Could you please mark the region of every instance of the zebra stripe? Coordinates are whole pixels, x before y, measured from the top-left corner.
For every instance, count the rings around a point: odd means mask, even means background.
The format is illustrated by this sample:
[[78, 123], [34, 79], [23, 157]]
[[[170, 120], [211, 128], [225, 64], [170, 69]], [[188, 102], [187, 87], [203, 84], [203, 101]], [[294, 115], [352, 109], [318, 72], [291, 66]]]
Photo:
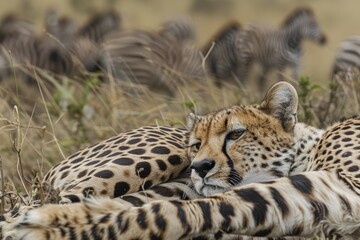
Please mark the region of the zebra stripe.
[[358, 35], [357, 35], [349, 37], [342, 42], [340, 43], [333, 65], [331, 75], [332, 78], [336, 75], [342, 72], [350, 71], [353, 67], [359, 69], [360, 67], [360, 36]]
[[67, 49], [55, 39], [46, 35], [37, 36], [9, 37], [2, 42], [0, 56], [0, 75], [1, 79], [8, 77], [12, 74], [12, 67], [14, 66], [20, 76], [29, 81], [33, 80], [33, 68], [45, 70], [55, 74], [67, 75], [71, 77], [80, 74], [85, 71], [92, 72], [98, 71], [102, 65], [102, 60], [101, 49], [88, 39], [79, 38], [74, 40], [72, 44]]
[[57, 11], [52, 10], [48, 12], [46, 19], [46, 28], [47, 32], [60, 41], [63, 46], [70, 54], [74, 63], [78, 64], [79, 70], [85, 70], [89, 72], [97, 72], [102, 70], [104, 64], [103, 62], [101, 48], [99, 43], [105, 38], [107, 34], [118, 29], [119, 21], [119, 16], [114, 12], [107, 12], [102, 14], [96, 15], [92, 18], [80, 29], [74, 20], [64, 17], [60, 17]]
[[[228, 78], [234, 71], [236, 78], [243, 82], [246, 82], [249, 70], [254, 62], [259, 63], [262, 68], [262, 73], [257, 82], [261, 88], [264, 87], [265, 76], [269, 71], [274, 69], [279, 71], [279, 80], [283, 79], [282, 74], [286, 67], [292, 67], [293, 79], [298, 79], [299, 75], [300, 60], [302, 53], [301, 43], [306, 38], [314, 41], [320, 44], [324, 44], [326, 40], [325, 35], [323, 34], [319, 25], [315, 18], [312, 10], [307, 8], [299, 8], [292, 12], [285, 20], [280, 28], [258, 24], [250, 24], [236, 31], [232, 34], [227, 34], [228, 38], [224, 43], [228, 51], [217, 50], [215, 47], [214, 56], [218, 55], [222, 52], [225, 52], [223, 58], [228, 61], [213, 61], [213, 66], [210, 67], [211, 71], [219, 78]], [[222, 46], [216, 47], [220, 49]]]
[[202, 52], [205, 57], [208, 54], [206, 61], [208, 70], [215, 78], [217, 85], [221, 85], [221, 79], [228, 79], [231, 75], [231, 73], [235, 71], [237, 67], [237, 59], [236, 52], [234, 52], [236, 41], [235, 41], [242, 26], [236, 21], [231, 21], [221, 28], [209, 42], [203, 47]]
[[111, 11], [109, 12], [102, 13], [94, 16], [83, 26], [79, 29], [77, 35], [83, 37], [87, 38], [91, 40], [96, 43], [102, 43], [106, 37], [108, 35], [112, 32], [117, 31], [120, 29], [121, 20], [120, 15], [115, 12]]
[[299, 8], [292, 12], [285, 20], [281, 27], [277, 29], [275, 28], [262, 25], [250, 25], [245, 27], [240, 33], [237, 44], [239, 53], [238, 58], [239, 66], [237, 74], [242, 81], [246, 80], [248, 71], [253, 62], [259, 62], [262, 68], [262, 73], [258, 80], [258, 84], [263, 87], [266, 74], [272, 69], [279, 70], [279, 80], [283, 79], [282, 74], [286, 67], [292, 67], [292, 77], [297, 80], [299, 76], [300, 59], [302, 54], [301, 42], [306, 38], [314, 41], [320, 44], [326, 43], [326, 38], [314, 16], [313, 11], [307, 8]]
[[159, 34], [167, 37], [171, 37], [173, 38], [180, 43], [186, 42], [188, 41], [194, 43], [196, 39], [196, 33], [193, 21], [189, 18], [177, 18], [168, 20], [163, 23], [159, 32]]
[[72, 19], [65, 17], [60, 17], [58, 11], [54, 10], [51, 10], [47, 12], [45, 20], [45, 31], [57, 39], [62, 43], [65, 45], [67, 45], [71, 43], [75, 35], [75, 34], [78, 30], [78, 24]]
[[79, 66], [82, 72], [84, 70], [91, 73], [98, 72], [102, 71], [104, 67], [104, 60], [102, 50], [100, 46], [89, 39], [87, 38], [81, 37], [77, 37], [79, 38], [74, 39], [73, 43], [69, 46], [69, 50], [72, 56], [75, 60], [80, 66]]
[[174, 94], [177, 86], [182, 83], [187, 83], [191, 80], [195, 80], [203, 79], [204, 75], [204, 71], [201, 65], [201, 57], [199, 51], [191, 44], [181, 44], [173, 38], [162, 35], [157, 32], [151, 32], [139, 30], [131, 31], [118, 32], [107, 39], [104, 44], [104, 53], [106, 61], [106, 70], [117, 80], [124, 83], [126, 81], [133, 83], [138, 83], [146, 85], [153, 90], [167, 93], [171, 95]]
[[33, 75], [33, 67], [40, 68], [58, 74], [71, 74], [74, 69], [74, 65], [71, 61], [70, 54], [53, 39], [45, 36], [38, 37], [30, 36], [26, 37], [24, 36], [20, 38], [16, 37], [8, 37], [2, 44], [2, 56], [5, 60], [5, 71], [8, 71], [7, 74], [11, 73], [10, 69], [14, 63], [15, 68], [29, 77], [29, 76]]
[[31, 36], [35, 35], [35, 25], [30, 21], [20, 18], [19, 17], [15, 15], [9, 14], [3, 18], [0, 24], [0, 42], [2, 42], [7, 38], [17, 37], [24, 36]]

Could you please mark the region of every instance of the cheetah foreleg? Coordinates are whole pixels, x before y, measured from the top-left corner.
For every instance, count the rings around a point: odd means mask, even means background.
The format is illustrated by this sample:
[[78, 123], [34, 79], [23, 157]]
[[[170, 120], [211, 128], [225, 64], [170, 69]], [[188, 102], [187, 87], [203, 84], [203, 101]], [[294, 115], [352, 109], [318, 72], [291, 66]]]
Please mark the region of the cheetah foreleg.
[[119, 239], [132, 239], [137, 237], [141, 239], [151, 239], [155, 236], [161, 239], [180, 239], [201, 234], [222, 232], [243, 235], [271, 237], [296, 236], [311, 236], [317, 234], [328, 236], [333, 234], [350, 235], [360, 227], [360, 199], [342, 183], [337, 178], [336, 173], [324, 172], [309, 172], [286, 178], [281, 178], [269, 183], [256, 183], [237, 188], [229, 192], [208, 198], [188, 201], [161, 201], [146, 205], [142, 208], [126, 211], [123, 221], [130, 224], [128, 229], [119, 235]]
[[[26, 217], [19, 221], [15, 227], [16, 233], [19, 238], [32, 235], [40, 239], [53, 239], [59, 236], [87, 234], [101, 237], [97, 239], [152, 239], [186, 239], [199, 235], [222, 233], [256, 236], [276, 237], [291, 236], [310, 236], [316, 234], [323, 234], [327, 236], [333, 234], [350, 235], [360, 228], [360, 202], [359, 197], [338, 180], [336, 173], [321, 171], [317, 172], [309, 172], [285, 178], [280, 178], [268, 183], [255, 183], [236, 188], [229, 192], [212, 196], [208, 198], [185, 201], [156, 201], [140, 207], [126, 208], [120, 204], [108, 199], [93, 200], [83, 203], [66, 205], [61, 208], [55, 205], [47, 206], [29, 211]], [[39, 238], [39, 231], [44, 232], [44, 238]], [[76, 221], [71, 220], [76, 217]]]

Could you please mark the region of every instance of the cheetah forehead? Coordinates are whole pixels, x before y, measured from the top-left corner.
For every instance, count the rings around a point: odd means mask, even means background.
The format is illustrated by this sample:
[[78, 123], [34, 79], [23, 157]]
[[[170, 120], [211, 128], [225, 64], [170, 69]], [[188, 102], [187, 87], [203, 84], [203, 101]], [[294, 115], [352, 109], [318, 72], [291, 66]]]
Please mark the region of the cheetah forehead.
[[195, 125], [190, 132], [192, 135], [211, 131], [216, 133], [220, 133], [236, 129], [243, 128], [247, 128], [270, 129], [272, 128], [277, 131], [282, 131], [281, 125], [277, 119], [264, 112], [260, 110], [258, 105], [251, 105], [247, 106], [234, 106], [215, 112], [199, 117]]

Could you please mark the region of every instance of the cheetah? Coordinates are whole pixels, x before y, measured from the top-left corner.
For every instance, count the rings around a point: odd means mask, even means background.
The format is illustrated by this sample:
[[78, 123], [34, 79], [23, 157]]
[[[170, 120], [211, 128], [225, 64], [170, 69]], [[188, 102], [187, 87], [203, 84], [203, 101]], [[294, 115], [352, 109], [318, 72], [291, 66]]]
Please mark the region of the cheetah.
[[53, 167], [44, 177], [44, 183], [48, 183], [55, 189], [60, 189], [59, 193], [60, 203], [69, 203], [80, 202], [84, 197], [104, 195], [114, 198], [140, 191], [145, 190], [172, 179], [176, 178], [186, 170], [190, 164], [190, 160], [187, 156], [186, 150], [187, 132], [185, 129], [160, 126], [145, 126], [126, 133], [122, 133], [93, 145], [73, 154]]
[[325, 237], [344, 236], [355, 238], [360, 235], [360, 163], [360, 118], [353, 118], [337, 123], [325, 130], [321, 130], [297, 122], [297, 114], [298, 97], [295, 89], [289, 83], [279, 82], [269, 90], [261, 104], [248, 106], [235, 106], [203, 116], [191, 114], [188, 119], [188, 154], [191, 160], [191, 179], [196, 192], [205, 197], [186, 200], [156, 200], [138, 207], [129, 207], [113, 199], [105, 198], [84, 198], [83, 202], [64, 205], [48, 205], [32, 210], [21, 216], [9, 228], [14, 230], [14, 239], [123, 239], [185, 239], [213, 233], [216, 240], [227, 234], [270, 237], [302, 236], [307, 237], [318, 233]]

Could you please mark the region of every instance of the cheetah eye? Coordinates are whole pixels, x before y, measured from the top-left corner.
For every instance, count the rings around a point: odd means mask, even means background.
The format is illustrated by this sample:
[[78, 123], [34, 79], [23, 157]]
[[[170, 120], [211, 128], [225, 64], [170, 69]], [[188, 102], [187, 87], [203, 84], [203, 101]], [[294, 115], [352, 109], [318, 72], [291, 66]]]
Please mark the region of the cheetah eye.
[[198, 152], [200, 148], [201, 144], [201, 142], [197, 142], [199, 143], [196, 143], [190, 146], [194, 152]]
[[226, 137], [227, 140], [236, 140], [240, 138], [243, 134], [246, 131], [243, 129], [237, 129], [239, 130], [234, 130], [228, 133]]

